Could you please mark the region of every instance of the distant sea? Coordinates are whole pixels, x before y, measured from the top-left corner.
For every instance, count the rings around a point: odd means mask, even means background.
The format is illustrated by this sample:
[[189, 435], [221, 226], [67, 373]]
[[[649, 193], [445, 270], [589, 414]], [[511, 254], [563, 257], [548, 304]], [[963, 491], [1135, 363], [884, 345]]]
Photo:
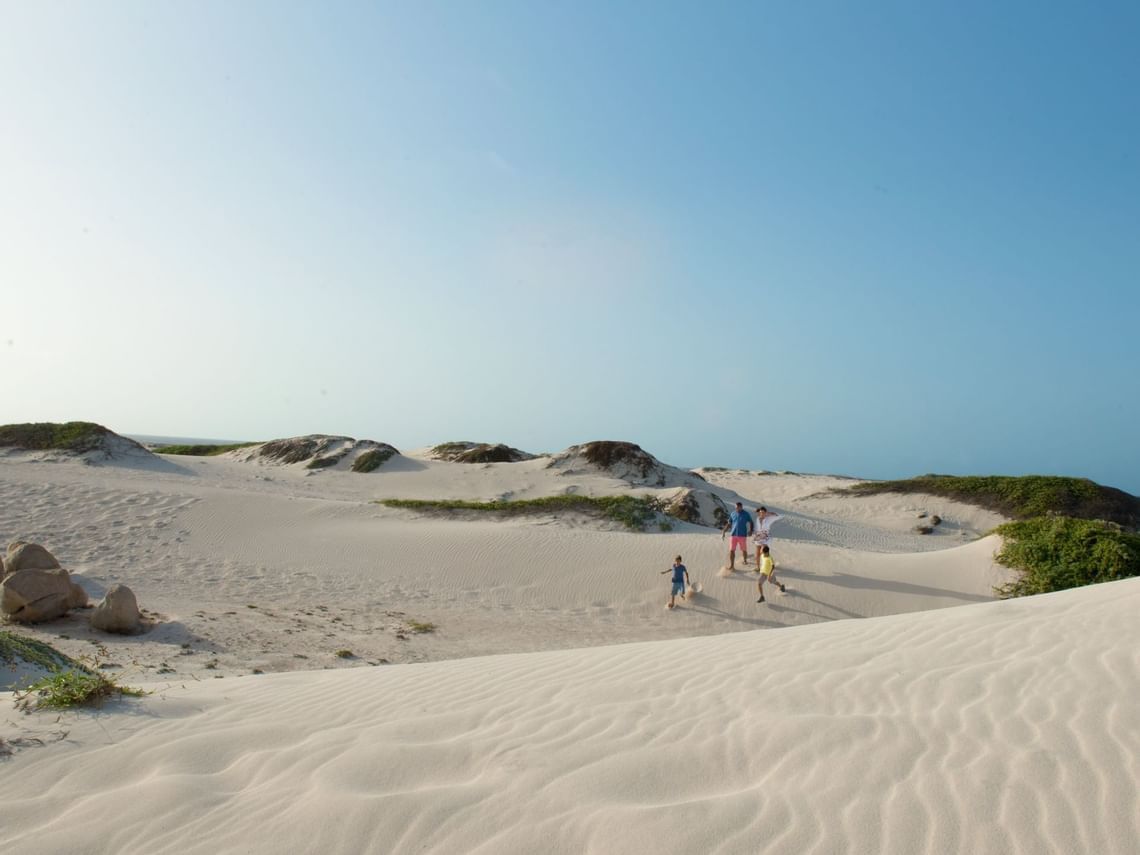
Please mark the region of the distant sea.
[[246, 441], [244, 440], [205, 438], [177, 437], [132, 434], [123, 434], [145, 446], [186, 445], [214, 445], [233, 444]]

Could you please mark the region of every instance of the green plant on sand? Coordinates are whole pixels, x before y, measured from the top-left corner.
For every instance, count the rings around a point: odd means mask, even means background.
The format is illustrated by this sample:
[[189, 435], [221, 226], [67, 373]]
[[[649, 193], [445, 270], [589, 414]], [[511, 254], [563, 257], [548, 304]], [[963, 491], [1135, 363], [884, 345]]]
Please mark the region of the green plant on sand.
[[869, 495], [888, 493], [924, 493], [976, 505], [1016, 519], [1024, 519], [1054, 513], [1085, 519], [1102, 519], [1118, 523], [1126, 528], [1135, 529], [1140, 523], [1140, 499], [1117, 489], [1100, 485], [1090, 480], [1057, 476], [970, 476], [925, 475], [902, 480], [859, 483], [836, 491], [842, 494]]
[[198, 456], [214, 456], [238, 449], [250, 447], [260, 444], [256, 442], [242, 442], [244, 443], [221, 444], [172, 445], [156, 447], [153, 452], [159, 454]]
[[396, 453], [394, 449], [385, 449], [371, 449], [362, 453], [356, 457], [351, 468], [353, 472], [363, 473], [372, 472], [381, 466], [391, 458]]
[[20, 708], [67, 709], [80, 706], [100, 706], [108, 699], [123, 696], [141, 696], [146, 693], [140, 689], [121, 686], [103, 674], [84, 667], [79, 667], [50, 674], [31, 684], [26, 690], [16, 693], [16, 701]]
[[0, 631], [0, 662], [15, 664], [21, 661], [45, 670], [55, 670], [82, 667], [79, 663], [44, 642], [8, 631]]
[[64, 423], [33, 423], [11, 424], [0, 426], [0, 447], [12, 447], [30, 450], [62, 450], [80, 453], [96, 450], [107, 436], [113, 434], [110, 430], [100, 425], [88, 422], [75, 421]]
[[1103, 521], [1076, 519], [1063, 516], [1047, 516], [1012, 522], [998, 527], [994, 532], [1003, 537], [1003, 546], [995, 558], [999, 563], [1016, 571], [1019, 577], [995, 590], [1003, 598], [1043, 593], [1140, 575], [1140, 535], [1124, 531], [1118, 524]]
[[575, 495], [560, 495], [526, 500], [479, 502], [460, 500], [428, 500], [384, 499], [376, 501], [386, 506], [428, 512], [466, 511], [485, 512], [506, 515], [528, 515], [545, 513], [574, 511], [614, 520], [633, 530], [644, 530], [648, 524], [656, 520], [661, 508], [658, 501], [650, 495], [637, 497], [629, 495], [594, 497]]
[[85, 705], [98, 705], [108, 698], [122, 696], [139, 696], [145, 693], [141, 690], [121, 686], [107, 676], [83, 663], [67, 656], [46, 643], [7, 631], [0, 631], [0, 660], [10, 664], [21, 662], [51, 672], [16, 693], [14, 698], [21, 709], [39, 708], [62, 709]]

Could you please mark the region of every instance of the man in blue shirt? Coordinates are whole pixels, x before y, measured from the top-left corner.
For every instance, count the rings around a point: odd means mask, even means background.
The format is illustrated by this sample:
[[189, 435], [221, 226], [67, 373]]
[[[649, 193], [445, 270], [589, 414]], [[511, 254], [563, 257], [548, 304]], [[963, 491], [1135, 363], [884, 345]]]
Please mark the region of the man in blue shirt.
[[748, 558], [747, 553], [747, 540], [753, 529], [752, 515], [744, 510], [742, 503], [738, 501], [735, 506], [735, 511], [731, 513], [728, 521], [722, 531], [722, 540], [725, 533], [731, 531], [728, 571], [735, 571], [735, 550], [740, 548], [744, 564], [747, 565]]

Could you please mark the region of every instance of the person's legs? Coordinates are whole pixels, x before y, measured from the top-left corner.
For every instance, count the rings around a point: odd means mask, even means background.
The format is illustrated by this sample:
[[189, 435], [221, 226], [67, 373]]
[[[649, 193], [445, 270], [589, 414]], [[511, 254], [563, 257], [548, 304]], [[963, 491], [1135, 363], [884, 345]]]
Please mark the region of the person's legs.
[[772, 570], [768, 577], [768, 581], [776, 586], [780, 589], [781, 593], [784, 593], [786, 589], [784, 584], [780, 582], [776, 579], [776, 570], [774, 566]]
[[679, 592], [683, 595], [684, 587], [683, 583], [673, 583], [671, 587], [671, 593], [668, 606], [670, 609], [675, 608], [675, 599]]
[[760, 574], [757, 584], [758, 588], [759, 596], [757, 603], [765, 602], [765, 598], [763, 589], [764, 575]]
[[729, 560], [729, 569], [735, 569], [735, 552], [738, 547], [743, 555], [747, 555], [746, 549], [747, 537], [732, 536], [730, 541]]

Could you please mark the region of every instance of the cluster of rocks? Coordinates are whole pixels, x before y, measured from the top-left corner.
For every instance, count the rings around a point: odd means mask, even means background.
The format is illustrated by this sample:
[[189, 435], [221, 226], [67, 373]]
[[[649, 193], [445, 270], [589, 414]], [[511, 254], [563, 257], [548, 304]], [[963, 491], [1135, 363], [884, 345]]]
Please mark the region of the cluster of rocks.
[[[915, 526], [914, 531], [919, 534], [927, 535], [933, 533], [935, 527], [941, 524], [942, 520], [939, 515], [935, 514], [929, 516], [929, 523], [921, 523]], [[925, 511], [918, 514], [918, 519], [927, 519], [928, 515]]]
[[[0, 612], [6, 619], [22, 623], [41, 623], [62, 617], [74, 609], [88, 609], [90, 605], [87, 593], [48, 550], [40, 544], [16, 540], [8, 544], [6, 554], [0, 556]], [[131, 634], [139, 632], [142, 628], [140, 613], [134, 593], [126, 585], [114, 585], [91, 613], [90, 622], [93, 628], [110, 633]]]

